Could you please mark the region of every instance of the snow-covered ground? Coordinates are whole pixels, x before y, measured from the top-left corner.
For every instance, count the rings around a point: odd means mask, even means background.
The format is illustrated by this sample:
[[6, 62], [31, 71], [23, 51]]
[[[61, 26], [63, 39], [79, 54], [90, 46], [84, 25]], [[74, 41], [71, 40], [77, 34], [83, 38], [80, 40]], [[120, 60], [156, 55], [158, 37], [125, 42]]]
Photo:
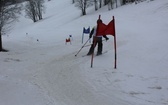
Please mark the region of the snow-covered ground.
[[[87, 12], [88, 15], [80, 17], [80, 11], [75, 6], [71, 4], [71, 0], [61, 0], [57, 1], [51, 0], [50, 2], [46, 2], [46, 13], [43, 20], [35, 23], [27, 19], [22, 15], [11, 31], [7, 36], [3, 36], [3, 47], [9, 50], [9, 52], [0, 52], [0, 105], [168, 105], [168, 42], [168, 23], [167, 19], [168, 15], [168, 0], [155, 0], [150, 2], [146, 1], [138, 4], [130, 4], [108, 11], [106, 6], [94, 13], [94, 8], [89, 8]], [[107, 36], [111, 39], [107, 42], [103, 41], [103, 51], [109, 51], [101, 56], [94, 57], [93, 69], [90, 66], [91, 60], [91, 56], [81, 57], [87, 53], [90, 47], [84, 47], [80, 53], [75, 58], [75, 55], [82, 46], [82, 35], [83, 27], [91, 27], [95, 25], [99, 15], [101, 15], [101, 18], [107, 25], [114, 15], [116, 22], [117, 50], [117, 69], [114, 69], [114, 41], [112, 36]], [[71, 46], [69, 43], [65, 44], [65, 39], [69, 37], [71, 34], [73, 39]], [[87, 34], [84, 38], [84, 43], [88, 38]]]

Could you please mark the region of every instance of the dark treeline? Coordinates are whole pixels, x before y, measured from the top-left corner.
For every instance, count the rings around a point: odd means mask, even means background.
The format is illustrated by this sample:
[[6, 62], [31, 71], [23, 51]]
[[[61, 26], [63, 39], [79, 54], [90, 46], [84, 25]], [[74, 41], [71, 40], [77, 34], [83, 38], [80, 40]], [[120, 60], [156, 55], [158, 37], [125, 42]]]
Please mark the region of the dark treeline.
[[28, 0], [1, 0], [5, 2], [5, 5], [9, 5], [19, 3], [20, 3]]

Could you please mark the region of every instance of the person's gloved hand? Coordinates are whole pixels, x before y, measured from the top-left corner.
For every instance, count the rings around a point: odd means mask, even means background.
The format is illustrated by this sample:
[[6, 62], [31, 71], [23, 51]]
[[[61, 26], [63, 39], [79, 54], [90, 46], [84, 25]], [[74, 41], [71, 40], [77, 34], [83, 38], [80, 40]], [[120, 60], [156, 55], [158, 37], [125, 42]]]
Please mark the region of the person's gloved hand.
[[109, 40], [108, 36], [107, 38], [106, 36], [106, 41]]
[[93, 37], [91, 36], [93, 35], [89, 34], [89, 38]]

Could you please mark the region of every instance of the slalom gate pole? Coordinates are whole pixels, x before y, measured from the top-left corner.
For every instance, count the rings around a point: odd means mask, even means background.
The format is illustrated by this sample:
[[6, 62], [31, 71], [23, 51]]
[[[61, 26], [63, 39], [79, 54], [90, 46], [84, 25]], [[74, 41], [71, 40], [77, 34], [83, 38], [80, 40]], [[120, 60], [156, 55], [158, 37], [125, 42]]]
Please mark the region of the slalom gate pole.
[[[82, 37], [82, 43], [83, 45], [84, 34], [83, 32]], [[84, 30], [84, 29], [83, 28], [83, 30]]]
[[114, 69], [118, 68], [117, 67], [117, 49], [116, 42], [116, 38], [115, 25], [115, 19], [113, 15], [114, 25], [114, 44], [115, 56]]
[[[93, 60], [95, 47], [96, 45], [97, 37], [95, 37], [94, 42], [94, 48], [91, 59], [91, 69], [93, 66]], [[96, 36], [99, 29], [99, 24], [97, 22], [97, 26], [96, 35], [94, 36]], [[100, 14], [98, 19], [100, 19], [101, 15]]]
[[94, 52], [96, 44], [97, 37], [95, 37], [93, 44], [94, 47], [92, 48], [94, 49], [91, 57], [91, 69], [93, 66], [93, 62]]
[[[91, 58], [91, 69], [93, 66], [93, 62], [94, 54], [94, 49], [93, 51]], [[95, 38], [93, 42], [93, 45], [95, 50], [97, 38]], [[103, 40], [101, 41], [105, 41], [107, 40]]]
[[91, 38], [89, 38], [80, 49], [77, 53], [77, 54], [74, 55], [77, 56], [80, 51], [81, 51], [84, 46], [85, 48], [85, 46], [90, 39]]

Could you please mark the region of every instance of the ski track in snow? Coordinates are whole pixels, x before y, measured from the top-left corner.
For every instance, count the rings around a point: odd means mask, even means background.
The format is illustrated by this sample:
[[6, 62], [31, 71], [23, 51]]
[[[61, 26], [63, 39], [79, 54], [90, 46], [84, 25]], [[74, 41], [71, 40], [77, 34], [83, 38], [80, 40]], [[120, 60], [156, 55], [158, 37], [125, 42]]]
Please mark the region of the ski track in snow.
[[[16, 49], [11, 48], [12, 51], [3, 54], [7, 54], [9, 58], [2, 58], [5, 62], [9, 63], [10, 67], [12, 71], [14, 71], [20, 74], [6, 74], [6, 77], [14, 78], [18, 78], [13, 80], [14, 83], [21, 84], [24, 80], [25, 86], [26, 87], [19, 87], [24, 90], [25, 89], [30, 91], [24, 92], [26, 91], [21, 91], [20, 94], [29, 93], [29, 96], [31, 97], [33, 94], [31, 90], [37, 90], [36, 94], [40, 94], [40, 97], [42, 94], [43, 99], [49, 101], [45, 101], [48, 103], [42, 103], [45, 104], [51, 104], [55, 105], [59, 104], [64, 105], [70, 104], [71, 105], [101, 105], [105, 103], [108, 105], [117, 100], [113, 98], [109, 100], [108, 98], [109, 97], [104, 94], [100, 94], [89, 84], [87, 82], [83, 74], [81, 74], [84, 69], [81, 69], [80, 66], [86, 62], [90, 61], [90, 57], [84, 57], [80, 56], [83, 55], [88, 49], [83, 48], [81, 52], [79, 53], [77, 57], [75, 57], [76, 52], [76, 48], [77, 49], [81, 47], [81, 44], [79, 47], [77, 43], [73, 42], [73, 46], [69, 45], [70, 44], [65, 45], [61, 43], [58, 44], [54, 46], [46, 46], [42, 47], [40, 44], [36, 43], [29, 43], [25, 49], [25, 44], [21, 45], [15, 44], [17, 43], [12, 43], [15, 46], [17, 46], [17, 49]], [[34, 99], [28, 97], [30, 100], [32, 100], [36, 101], [35, 97]], [[125, 104], [127, 103], [123, 101], [124, 105], [131, 105], [129, 104]], [[5, 93], [11, 95], [13, 93], [12, 92], [9, 93]], [[14, 85], [13, 86], [17, 87], [20, 85]], [[16, 69], [14, 68], [18, 67], [21, 69]], [[122, 103], [120, 99], [119, 101], [117, 102]], [[23, 49], [24, 47], [24, 51], [18, 49]], [[17, 103], [22, 103], [22, 101], [21, 101]], [[36, 103], [41, 103], [39, 102], [33, 102]], [[9, 45], [7, 44], [11, 45], [11, 43], [6, 44]], [[10, 70], [6, 70], [6, 72], [8, 71]], [[16, 75], [20, 75], [19, 77]], [[22, 80], [19, 79], [22, 78]], [[25, 97], [24, 94], [23, 97]], [[107, 47], [106, 45], [105, 48]], [[10, 101], [13, 102], [15, 101]]]
[[56, 56], [51, 59], [53, 60], [49, 60], [44, 63], [40, 68], [35, 68], [37, 72], [34, 74], [33, 79], [32, 78], [34, 84], [35, 84], [51, 99], [53, 103], [59, 103], [59, 105], [68, 105], [66, 104], [73, 105], [103, 105], [103, 104], [107, 105], [111, 105], [113, 102], [124, 105], [133, 105], [129, 103], [120, 99], [115, 98], [115, 96], [113, 97], [101, 93], [97, 93], [97, 91], [87, 82], [85, 78], [87, 78], [82, 74], [82, 70], [86, 70], [80, 68], [80, 65], [83, 64], [89, 60], [88, 57], [81, 57], [82, 52], [76, 57], [74, 56], [76, 52], [72, 52], [61, 56]]

